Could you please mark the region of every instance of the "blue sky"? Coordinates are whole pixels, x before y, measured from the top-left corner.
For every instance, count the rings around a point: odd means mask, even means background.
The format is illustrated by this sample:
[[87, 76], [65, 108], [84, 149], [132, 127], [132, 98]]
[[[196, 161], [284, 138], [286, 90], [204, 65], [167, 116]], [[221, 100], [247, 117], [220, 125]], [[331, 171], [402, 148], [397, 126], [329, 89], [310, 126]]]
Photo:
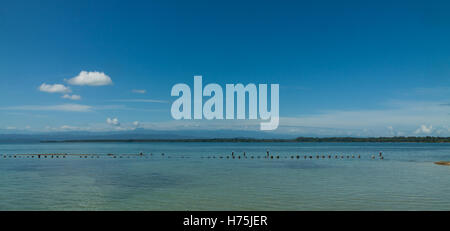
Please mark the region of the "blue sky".
[[[160, 130], [195, 129], [258, 129], [254, 121], [174, 121], [170, 115], [170, 105], [176, 98], [170, 96], [171, 87], [177, 83], [186, 83], [193, 86], [193, 75], [202, 75], [204, 84], [217, 83], [223, 86], [228, 83], [280, 83], [280, 127], [274, 133], [325, 135], [381, 136], [388, 135], [450, 135], [450, 13], [450, 2], [440, 1], [196, 1], [2, 1], [0, 12], [0, 132], [55, 131], [69, 131], [76, 130], [99, 131], [131, 130], [137, 127]], [[102, 86], [78, 85], [68, 81], [82, 72], [107, 76], [111, 81]], [[69, 89], [52, 88], [53, 84], [60, 84]], [[40, 88], [45, 82], [49, 87]]]

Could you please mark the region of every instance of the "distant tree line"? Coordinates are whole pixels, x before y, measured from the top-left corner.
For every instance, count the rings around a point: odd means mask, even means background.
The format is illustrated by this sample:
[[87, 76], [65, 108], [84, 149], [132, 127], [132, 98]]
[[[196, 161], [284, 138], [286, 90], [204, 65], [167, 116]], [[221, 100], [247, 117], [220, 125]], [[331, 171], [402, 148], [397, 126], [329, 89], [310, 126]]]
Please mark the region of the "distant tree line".
[[450, 137], [431, 137], [433, 136], [419, 137], [412, 136], [408, 137], [399, 136], [395, 137], [370, 137], [366, 138], [354, 137], [331, 137], [325, 138], [303, 137], [299, 137], [294, 140], [297, 142], [403, 142], [426, 143], [446, 143], [450, 142]]
[[200, 139], [108, 139], [76, 140], [52, 141], [40, 141], [46, 143], [71, 142], [231, 142], [235, 143], [244, 142], [259, 142], [263, 143], [276, 142], [289, 142], [293, 143], [298, 142], [334, 142], [338, 143], [353, 142], [386, 142], [409, 143], [450, 143], [450, 137], [434, 137], [430, 136], [422, 137], [416, 137], [412, 136], [408, 137], [399, 136], [397, 137], [369, 137], [365, 138], [355, 137], [300, 137], [293, 139], [265, 139], [243, 138], [222, 138]]

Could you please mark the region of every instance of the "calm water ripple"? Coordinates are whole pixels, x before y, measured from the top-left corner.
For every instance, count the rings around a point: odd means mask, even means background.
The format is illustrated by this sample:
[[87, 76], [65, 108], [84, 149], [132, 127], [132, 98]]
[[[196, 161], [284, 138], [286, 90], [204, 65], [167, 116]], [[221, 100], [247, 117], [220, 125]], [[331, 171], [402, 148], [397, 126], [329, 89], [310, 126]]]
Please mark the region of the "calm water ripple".
[[[450, 144], [341, 143], [329, 143], [119, 143], [63, 143], [57, 144], [0, 144], [0, 210], [450, 210], [450, 167], [434, 165], [433, 161], [450, 160]], [[3, 155], [18, 153], [90, 153], [101, 154], [101, 158], [82, 158], [72, 156], [65, 159], [47, 158], [3, 158]], [[141, 152], [154, 155], [142, 157], [134, 156], [112, 159], [107, 153], [123, 154]], [[279, 155], [280, 159], [255, 158], [264, 155], [268, 149], [272, 155]], [[370, 155], [375, 155], [382, 150], [386, 160], [371, 160]], [[233, 150], [241, 159], [219, 159], [231, 154]], [[344, 155], [345, 159], [334, 159], [334, 155]], [[304, 155], [312, 155], [313, 159], [303, 159]], [[360, 159], [350, 157], [360, 155]], [[243, 157], [244, 150], [248, 158]]]

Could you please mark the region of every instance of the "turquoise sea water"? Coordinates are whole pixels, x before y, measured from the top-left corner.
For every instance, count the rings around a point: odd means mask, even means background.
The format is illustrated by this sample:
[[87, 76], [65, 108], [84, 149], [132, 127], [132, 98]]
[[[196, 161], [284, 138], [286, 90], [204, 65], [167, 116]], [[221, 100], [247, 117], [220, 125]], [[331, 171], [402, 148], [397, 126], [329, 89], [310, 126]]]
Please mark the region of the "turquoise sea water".
[[[435, 165], [433, 161], [450, 160], [450, 144], [351, 143], [64, 143], [38, 144], [0, 144], [0, 210], [450, 210], [450, 167]], [[16, 153], [92, 153], [103, 154], [98, 158], [82, 158], [75, 156], [64, 158], [13, 158]], [[107, 156], [108, 153], [126, 154], [144, 152], [144, 156], [125, 156], [114, 158]], [[265, 156], [266, 150], [275, 156], [279, 155], [280, 159], [255, 158]], [[233, 152], [242, 159], [219, 159]], [[371, 159], [371, 155], [375, 155], [382, 150], [385, 160]], [[332, 159], [315, 159], [316, 155], [332, 155]], [[335, 154], [344, 155], [345, 159], [334, 159]], [[314, 155], [313, 159], [304, 159], [303, 155]], [[352, 159], [351, 155], [361, 155], [361, 159]], [[300, 155], [300, 159], [291, 159], [292, 155]], [[248, 158], [242, 158], [244, 150]]]

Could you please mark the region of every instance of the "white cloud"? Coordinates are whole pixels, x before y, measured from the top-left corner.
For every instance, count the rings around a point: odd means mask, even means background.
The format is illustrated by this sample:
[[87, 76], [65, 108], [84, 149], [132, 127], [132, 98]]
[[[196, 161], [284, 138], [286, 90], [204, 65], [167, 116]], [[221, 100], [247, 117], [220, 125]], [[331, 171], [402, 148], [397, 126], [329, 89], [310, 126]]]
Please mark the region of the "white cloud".
[[86, 112], [91, 111], [92, 107], [87, 105], [73, 104], [63, 104], [59, 105], [49, 105], [45, 106], [37, 105], [28, 105], [18, 106], [4, 107], [0, 108], [0, 110], [13, 110], [34, 111], [60, 111], [81, 112]]
[[6, 129], [9, 130], [16, 130], [17, 128], [13, 126], [7, 126]]
[[74, 95], [76, 94], [72, 95], [66, 94], [61, 97], [65, 99], [76, 100], [80, 100], [81, 98], [81, 96], [79, 95]]
[[110, 101], [117, 102], [128, 102], [145, 103], [169, 103], [169, 101], [162, 100], [150, 99], [120, 99], [116, 100], [112, 100]]
[[108, 123], [92, 123], [82, 126], [73, 125], [51, 126], [46, 126], [44, 129], [47, 131], [80, 131], [101, 132], [122, 131], [132, 131], [136, 129], [136, 126], [133, 125], [133, 123], [129, 123], [125, 124], [119, 123], [118, 119], [116, 118], [108, 118], [106, 122]]
[[303, 115], [298, 117], [284, 118], [280, 121], [280, 125], [291, 126], [299, 126], [322, 127], [345, 129], [353, 129], [382, 127], [395, 126], [396, 128], [405, 127], [414, 128], [419, 125], [424, 124], [443, 125], [447, 124], [449, 119], [448, 115], [449, 109], [441, 106], [436, 102], [427, 102], [393, 101], [387, 104], [388, 107], [383, 109], [363, 110], [351, 110], [325, 111], [321, 113], [309, 115]]
[[91, 127], [87, 126], [88, 127], [81, 127], [69, 125], [63, 125], [59, 127], [46, 126], [45, 125], [44, 130], [49, 131], [54, 131], [52, 132], [59, 131], [91, 131]]
[[[449, 116], [450, 108], [442, 105], [449, 102], [415, 101], [391, 101], [382, 105], [384, 107], [376, 109], [323, 111], [316, 114], [307, 114], [296, 117], [281, 117], [279, 129], [271, 132], [271, 134], [288, 134], [294, 136], [394, 136], [429, 135], [450, 136]], [[109, 131], [114, 130], [133, 130], [138, 127], [146, 129], [157, 130], [236, 130], [259, 131], [260, 120], [179, 120], [175, 120], [152, 122], [139, 121], [120, 123], [117, 118], [108, 118], [106, 122], [93, 125], [89, 128], [78, 128], [85, 130]], [[63, 105], [43, 106], [30, 106], [0, 107], [0, 110], [57, 110], [70, 111], [113, 110], [138, 110], [117, 105], [90, 106], [74, 104], [67, 104]]]
[[392, 126], [388, 126], [387, 128], [388, 130], [388, 134], [391, 136], [395, 136], [396, 135], [396, 131], [395, 130]]
[[424, 125], [421, 125], [415, 132], [415, 134], [430, 134], [432, 131], [433, 130], [432, 125], [428, 126]]
[[112, 125], [116, 126], [120, 126], [120, 124], [117, 118], [107, 118], [106, 122], [108, 122], [106, 123]]
[[93, 72], [81, 71], [79, 75], [68, 80], [67, 81], [70, 85], [75, 85], [99, 86], [110, 85], [113, 83], [110, 77], [104, 73], [102, 72]]
[[[429, 125], [420, 128], [420, 135], [450, 135], [449, 107], [440, 106], [443, 102], [411, 101], [390, 101], [383, 105], [384, 107], [379, 109], [361, 110], [347, 110], [325, 111], [315, 114], [308, 114], [295, 117], [280, 117], [280, 128], [270, 133], [277, 134], [289, 134], [299, 136], [401, 136], [418, 135], [414, 133], [418, 127], [423, 124]], [[176, 120], [178, 121], [156, 122], [141, 122], [139, 126], [145, 129], [160, 130], [186, 130], [195, 129], [206, 130], [210, 129], [219, 130], [248, 130], [259, 131], [259, 126], [260, 120], [213, 120], [209, 121], [203, 120]]]
[[76, 130], [80, 130], [80, 128], [73, 126], [68, 125], [64, 125], [59, 128], [62, 130], [73, 130], [71, 131]]
[[146, 90], [144, 89], [133, 89], [132, 91], [133, 93], [144, 94], [146, 93]]
[[44, 83], [40, 85], [39, 90], [43, 92], [54, 93], [69, 93], [71, 92], [70, 88], [65, 86], [62, 84], [48, 84]]

